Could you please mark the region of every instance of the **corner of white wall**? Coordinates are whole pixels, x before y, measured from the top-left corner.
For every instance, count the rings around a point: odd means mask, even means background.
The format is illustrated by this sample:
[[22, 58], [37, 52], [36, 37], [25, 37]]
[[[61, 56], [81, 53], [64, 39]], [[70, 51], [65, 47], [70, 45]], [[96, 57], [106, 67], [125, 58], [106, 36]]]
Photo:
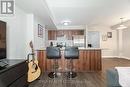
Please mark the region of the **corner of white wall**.
[[33, 33], [34, 25], [33, 26], [34, 19], [34, 15], [32, 14], [27, 14], [27, 23], [26, 36], [26, 55], [31, 52], [31, 49], [29, 45], [30, 41], [34, 42], [34, 31]]

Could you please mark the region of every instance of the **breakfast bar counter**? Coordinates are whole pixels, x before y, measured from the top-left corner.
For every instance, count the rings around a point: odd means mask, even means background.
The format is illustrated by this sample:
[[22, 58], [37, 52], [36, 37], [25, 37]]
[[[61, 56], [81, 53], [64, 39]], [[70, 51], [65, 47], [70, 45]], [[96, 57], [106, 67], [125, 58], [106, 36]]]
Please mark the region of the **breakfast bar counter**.
[[[78, 72], [82, 72], [95, 71], [101, 71], [102, 67], [102, 63], [101, 59], [102, 61], [101, 54], [101, 49], [99, 48], [79, 48], [79, 59], [75, 59], [73, 60], [74, 66], [74, 70]], [[37, 56], [39, 63], [40, 69], [41, 67], [42, 72], [49, 71], [51, 71], [53, 68], [53, 63], [54, 63], [53, 61], [55, 60], [51, 59], [47, 59], [46, 54], [46, 50], [44, 49], [40, 50], [37, 50]], [[66, 63], [69, 63], [69, 60], [66, 60], [64, 57], [64, 49], [61, 49], [61, 59], [58, 59], [59, 69], [61, 72], [66, 72], [67, 70], [67, 66], [68, 64]]]

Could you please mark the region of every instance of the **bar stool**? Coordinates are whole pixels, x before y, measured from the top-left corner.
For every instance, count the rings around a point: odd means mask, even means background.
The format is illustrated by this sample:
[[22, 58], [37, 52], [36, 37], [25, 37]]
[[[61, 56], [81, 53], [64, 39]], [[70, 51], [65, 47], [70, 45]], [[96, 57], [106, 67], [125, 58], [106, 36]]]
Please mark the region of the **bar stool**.
[[53, 78], [57, 77], [57, 73], [58, 65], [58, 61], [57, 60], [61, 58], [61, 52], [59, 47], [47, 47], [46, 52], [47, 58], [49, 59], [53, 59], [54, 60], [54, 64], [53, 67], [54, 65], [53, 70], [54, 68], [53, 72], [51, 72], [47, 75], [51, 78]]
[[68, 73], [67, 72], [67, 77], [71, 78], [75, 78], [77, 75], [77, 73], [73, 71], [73, 59], [79, 59], [79, 52], [78, 47], [66, 47], [65, 50], [64, 55], [65, 59], [69, 59], [70, 61], [69, 60], [70, 68], [70, 69]]

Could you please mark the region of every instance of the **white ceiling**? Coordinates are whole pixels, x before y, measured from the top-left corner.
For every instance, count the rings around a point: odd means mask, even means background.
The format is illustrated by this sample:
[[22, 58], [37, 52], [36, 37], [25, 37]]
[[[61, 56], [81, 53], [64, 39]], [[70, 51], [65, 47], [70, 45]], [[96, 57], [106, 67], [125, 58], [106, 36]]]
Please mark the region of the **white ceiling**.
[[44, 24], [49, 28], [56, 28], [56, 27], [52, 20], [52, 16], [49, 9], [48, 8], [47, 4], [46, 4], [45, 0], [15, 0], [15, 2], [16, 6], [17, 6], [22, 9], [26, 12], [28, 13], [32, 13], [36, 16], [43, 20]]
[[70, 25], [71, 26], [83, 26], [87, 25], [91, 27], [100, 26], [110, 26], [114, 25], [118, 23], [120, 23], [120, 17], [125, 17], [124, 20], [126, 20], [130, 19], [130, 0], [15, 0], [17, 6], [18, 6], [23, 9], [27, 12], [29, 13], [33, 13], [44, 21], [45, 25], [47, 25], [51, 27], [57, 26], [61, 26], [62, 25], [61, 22], [65, 20], [69, 20], [72, 21]]
[[80, 25], [97, 26], [110, 26], [114, 25], [118, 23], [120, 23], [120, 17], [125, 17], [124, 20], [124, 21], [130, 19], [130, 0], [46, 0], [47, 3], [53, 17], [53, 19], [54, 23], [58, 26], [60, 26], [62, 21], [65, 20], [70, 20], [72, 21], [71, 26]]

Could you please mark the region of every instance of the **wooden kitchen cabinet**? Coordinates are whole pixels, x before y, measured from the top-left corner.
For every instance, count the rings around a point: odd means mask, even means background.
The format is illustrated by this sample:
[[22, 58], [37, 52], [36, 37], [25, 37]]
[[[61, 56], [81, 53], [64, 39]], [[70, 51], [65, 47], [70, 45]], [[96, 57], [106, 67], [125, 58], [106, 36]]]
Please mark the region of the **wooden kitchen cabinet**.
[[66, 37], [68, 40], [72, 40], [73, 39], [73, 35], [84, 35], [84, 30], [48, 30], [48, 40], [56, 40], [58, 36], [59, 37], [64, 37], [62, 36], [66, 35]]
[[48, 33], [48, 40], [56, 40], [57, 35], [56, 37], [57, 34], [57, 31], [55, 30], [49, 30]]

